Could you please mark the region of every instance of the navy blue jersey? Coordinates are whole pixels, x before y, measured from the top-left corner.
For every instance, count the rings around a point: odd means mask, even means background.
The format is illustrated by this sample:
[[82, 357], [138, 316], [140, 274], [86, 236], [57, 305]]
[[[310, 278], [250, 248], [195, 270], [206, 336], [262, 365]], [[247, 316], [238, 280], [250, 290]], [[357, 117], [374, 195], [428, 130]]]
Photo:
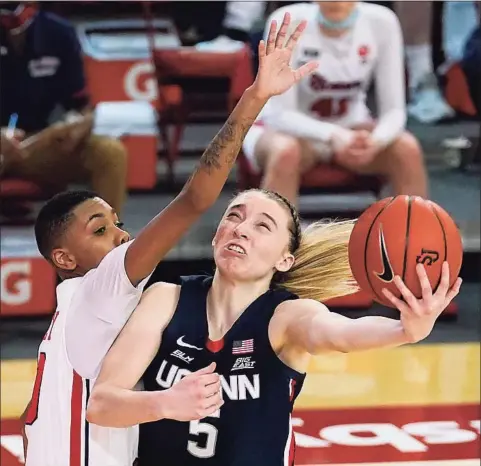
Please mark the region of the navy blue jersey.
[[208, 417], [199, 421], [183, 422], [164, 420], [140, 425], [139, 456], [139, 466], [293, 466], [294, 438], [290, 422], [294, 402], [302, 387], [305, 376], [284, 364], [276, 355], [269, 342], [268, 327], [276, 307], [282, 302], [297, 297], [284, 290], [270, 290], [254, 301], [243, 313], [221, 341], [209, 342], [206, 306], [206, 297], [212, 282], [210, 277], [194, 276], [183, 278], [178, 306], [170, 323], [164, 330], [159, 350], [143, 377], [144, 389], [150, 391], [168, 389], [184, 375], [202, 368], [215, 361], [217, 366], [215, 371], [220, 374], [224, 403], [216, 416]]

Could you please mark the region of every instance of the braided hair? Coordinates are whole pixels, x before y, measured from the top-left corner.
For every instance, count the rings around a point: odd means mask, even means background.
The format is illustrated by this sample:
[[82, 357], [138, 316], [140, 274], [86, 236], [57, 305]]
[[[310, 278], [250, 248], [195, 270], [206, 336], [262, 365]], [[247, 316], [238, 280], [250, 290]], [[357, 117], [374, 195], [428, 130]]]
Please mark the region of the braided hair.
[[354, 224], [352, 220], [337, 221], [325, 220], [313, 223], [302, 232], [298, 211], [290, 201], [276, 192], [258, 188], [245, 191], [246, 192], [260, 192], [281, 205], [290, 214], [290, 221], [288, 226], [290, 235], [289, 252], [294, 255], [295, 261], [291, 269], [286, 272], [275, 271], [272, 281], [272, 286], [281, 286], [302, 298], [314, 299], [320, 301], [324, 301], [356, 292], [358, 287], [351, 273], [348, 256], [348, 242]]

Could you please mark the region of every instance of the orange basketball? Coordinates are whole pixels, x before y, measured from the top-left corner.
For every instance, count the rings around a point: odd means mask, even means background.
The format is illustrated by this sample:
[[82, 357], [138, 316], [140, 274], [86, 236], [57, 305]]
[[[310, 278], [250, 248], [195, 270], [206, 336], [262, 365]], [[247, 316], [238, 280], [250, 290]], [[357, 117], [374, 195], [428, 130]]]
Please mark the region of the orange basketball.
[[421, 289], [416, 270], [416, 263], [423, 263], [434, 291], [440, 283], [443, 262], [448, 261], [450, 273], [450, 285], [452, 286], [457, 278], [462, 264], [463, 250], [461, 235], [453, 220], [447, 212], [435, 203], [415, 196], [401, 195], [381, 200], [369, 207], [358, 219], [350, 237], [349, 248], [349, 258], [352, 272], [360, 287], [372, 296], [374, 300], [384, 305], [394, 307], [382, 294], [383, 287], [389, 289], [394, 295], [399, 297], [400, 293], [393, 281], [394, 275], [399, 275], [416, 297], [421, 298]]

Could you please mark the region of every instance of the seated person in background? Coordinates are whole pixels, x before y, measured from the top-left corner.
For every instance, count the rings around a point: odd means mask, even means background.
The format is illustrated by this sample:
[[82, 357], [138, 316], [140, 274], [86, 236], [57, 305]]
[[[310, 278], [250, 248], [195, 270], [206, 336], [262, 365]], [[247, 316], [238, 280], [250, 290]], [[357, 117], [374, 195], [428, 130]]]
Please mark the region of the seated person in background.
[[[302, 174], [319, 161], [332, 162], [355, 172], [380, 175], [386, 178], [395, 194], [427, 196], [427, 178], [420, 146], [416, 139], [405, 131], [406, 114], [402, 35], [398, 20], [393, 12], [382, 6], [360, 2], [314, 2], [286, 6], [274, 12], [268, 20], [267, 25], [274, 19], [279, 21], [286, 11], [290, 12], [293, 25], [304, 19], [308, 21], [306, 29], [297, 46], [292, 58], [294, 67], [313, 58], [319, 60], [319, 68], [314, 74], [285, 93], [270, 100], [245, 138], [243, 150], [253, 167], [265, 172], [261, 187], [278, 192], [295, 203]], [[379, 118], [374, 122], [366, 105], [366, 93], [374, 76]]]
[[[34, 2], [0, 2], [0, 39], [1, 47], [0, 114], [2, 131], [1, 166], [2, 176], [31, 180], [49, 191], [61, 191], [70, 183], [87, 183], [120, 213], [124, 201], [126, 186], [127, 154], [121, 143], [115, 140], [91, 135], [93, 123], [92, 111], [89, 107], [80, 46], [74, 29], [68, 22], [50, 13], [39, 11]], [[10, 139], [5, 129], [12, 114], [18, 114], [18, 132]], [[63, 120], [49, 127], [49, 120], [56, 107], [62, 107], [66, 113]], [[27, 135], [27, 140], [19, 144], [15, 137]]]
[[249, 42], [249, 35], [259, 18], [263, 17], [266, 6], [266, 1], [255, 1], [251, 2], [241, 1], [226, 2], [224, 15], [222, 23], [222, 28], [219, 35], [213, 40], [199, 43], [195, 46], [201, 50], [229, 51], [233, 49], [242, 47], [244, 43]]

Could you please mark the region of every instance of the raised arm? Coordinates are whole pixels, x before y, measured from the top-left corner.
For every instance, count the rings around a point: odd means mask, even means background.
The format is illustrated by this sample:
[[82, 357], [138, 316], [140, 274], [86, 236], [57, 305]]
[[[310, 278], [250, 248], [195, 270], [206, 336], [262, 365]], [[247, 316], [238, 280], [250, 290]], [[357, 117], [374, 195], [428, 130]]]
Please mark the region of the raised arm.
[[449, 268], [444, 263], [442, 279], [437, 291], [433, 295], [424, 267], [419, 263], [417, 269], [423, 292], [422, 299], [416, 299], [399, 277], [395, 277], [395, 283], [404, 299], [404, 302], [395, 297], [388, 291], [383, 294], [400, 310], [401, 319], [397, 320], [378, 316], [371, 316], [353, 319], [332, 313], [321, 303], [311, 300], [288, 301], [282, 304], [276, 316], [275, 327], [276, 334], [282, 334], [287, 345], [302, 349], [311, 354], [317, 354], [326, 351], [351, 352], [386, 347], [393, 347], [422, 340], [430, 334], [437, 318], [457, 294], [461, 283], [459, 278], [450, 290], [449, 287]]
[[217, 410], [222, 403], [220, 395], [220, 383], [218, 375], [214, 373], [214, 364], [196, 373], [190, 375], [168, 390], [155, 392], [140, 392], [133, 389], [153, 359], [160, 345], [162, 332], [170, 320], [177, 305], [180, 287], [165, 283], [154, 285], [146, 291], [139, 305], [106, 357], [99, 376], [90, 397], [87, 412], [87, 418], [89, 422], [103, 426], [116, 427], [125, 427], [166, 418], [181, 420], [189, 420], [204, 417]]
[[149, 275], [158, 263], [198, 218], [204, 212], [213, 205], [220, 193], [230, 171], [234, 164], [246, 133], [269, 98], [284, 92], [306, 75], [315, 69], [315, 63], [309, 63], [296, 70], [291, 70], [289, 63], [293, 48], [305, 26], [305, 22], [298, 25], [286, 42], [286, 33], [290, 20], [288, 13], [284, 18], [282, 25], [277, 33], [277, 24], [273, 22], [266, 46], [262, 41], [259, 46], [259, 70], [255, 82], [246, 90], [227, 121], [206, 149], [196, 170], [176, 199], [146, 226], [138, 236], [128, 251], [125, 265], [128, 277], [134, 284]]

